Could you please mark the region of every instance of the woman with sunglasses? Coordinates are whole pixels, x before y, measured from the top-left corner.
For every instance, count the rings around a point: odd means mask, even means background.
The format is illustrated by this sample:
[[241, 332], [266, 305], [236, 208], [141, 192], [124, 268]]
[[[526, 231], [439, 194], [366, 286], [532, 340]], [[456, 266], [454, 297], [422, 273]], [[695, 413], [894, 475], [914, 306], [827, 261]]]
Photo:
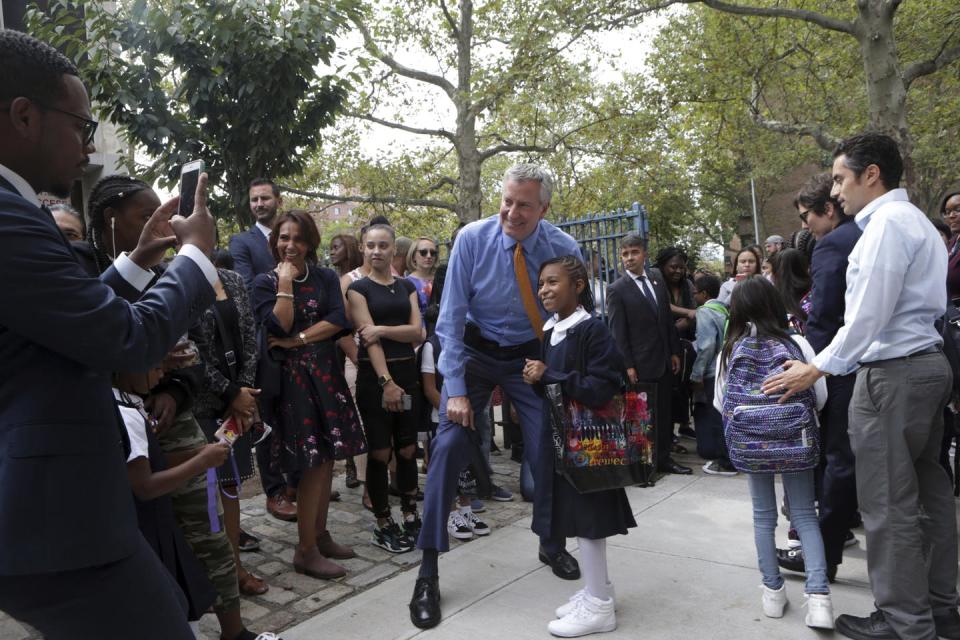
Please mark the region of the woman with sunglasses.
[[407, 254], [407, 264], [409, 271], [408, 280], [413, 283], [416, 289], [419, 308], [422, 318], [429, 301], [438, 259], [438, 247], [435, 241], [427, 237], [418, 237], [412, 244]]

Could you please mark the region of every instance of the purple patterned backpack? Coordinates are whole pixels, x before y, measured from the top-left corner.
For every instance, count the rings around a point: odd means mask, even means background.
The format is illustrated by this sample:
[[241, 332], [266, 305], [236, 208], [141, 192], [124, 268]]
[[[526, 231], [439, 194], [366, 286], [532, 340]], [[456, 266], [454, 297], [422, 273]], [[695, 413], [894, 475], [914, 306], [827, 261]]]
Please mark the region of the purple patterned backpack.
[[747, 473], [787, 473], [814, 469], [819, 461], [819, 428], [814, 390], [810, 388], [793, 396], [784, 404], [778, 404], [779, 396], [767, 396], [760, 391], [764, 379], [783, 371], [783, 364], [788, 360], [804, 360], [801, 350], [792, 340], [782, 341], [772, 338], [744, 337], [736, 343], [727, 362], [726, 390], [723, 401], [723, 417], [725, 437], [731, 462], [737, 470]]

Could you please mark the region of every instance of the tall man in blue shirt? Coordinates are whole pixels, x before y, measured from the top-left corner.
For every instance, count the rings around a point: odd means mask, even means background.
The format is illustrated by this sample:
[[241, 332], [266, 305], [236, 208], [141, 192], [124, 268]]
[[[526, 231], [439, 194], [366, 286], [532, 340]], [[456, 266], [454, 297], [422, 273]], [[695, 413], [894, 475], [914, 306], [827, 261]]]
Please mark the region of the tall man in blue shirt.
[[[538, 432], [543, 428], [542, 403], [529, 386], [523, 383], [522, 374], [525, 358], [538, 358], [545, 313], [535, 299], [540, 264], [554, 256], [581, 255], [575, 239], [543, 220], [551, 202], [552, 180], [541, 166], [516, 165], [505, 172], [500, 214], [469, 224], [458, 234], [447, 270], [437, 329], [442, 348], [438, 366], [444, 378], [437, 435], [431, 444], [431, 457], [418, 547], [423, 550], [423, 560], [410, 605], [411, 622], [422, 629], [436, 626], [441, 619], [437, 561], [438, 551], [448, 551], [447, 518], [455, 493], [457, 477], [477, 447], [475, 428], [495, 386], [500, 385], [519, 412], [528, 462], [537, 461]], [[580, 574], [576, 561], [564, 548], [564, 539], [541, 539], [540, 560], [551, 565], [555, 574], [564, 579], [578, 579]], [[535, 487], [534, 518], [542, 517], [551, 497]]]
[[867, 538], [868, 571], [877, 610], [865, 618], [841, 614], [836, 622], [838, 632], [855, 639], [923, 640], [960, 637], [957, 585], [958, 567], [956, 517], [950, 481], [938, 458], [942, 433], [942, 412], [952, 388], [952, 375], [933, 322], [945, 312], [947, 259], [940, 236], [925, 215], [909, 202], [906, 190], [897, 188], [904, 168], [896, 142], [883, 134], [867, 133], [844, 140], [834, 153], [832, 194], [864, 232], [848, 257], [845, 321], [828, 346], [809, 363], [791, 362], [787, 370], [766, 380], [763, 392], [782, 395], [781, 403], [825, 375], [841, 376], [856, 371], [856, 380], [849, 413], [849, 435], [855, 459], [857, 493]]

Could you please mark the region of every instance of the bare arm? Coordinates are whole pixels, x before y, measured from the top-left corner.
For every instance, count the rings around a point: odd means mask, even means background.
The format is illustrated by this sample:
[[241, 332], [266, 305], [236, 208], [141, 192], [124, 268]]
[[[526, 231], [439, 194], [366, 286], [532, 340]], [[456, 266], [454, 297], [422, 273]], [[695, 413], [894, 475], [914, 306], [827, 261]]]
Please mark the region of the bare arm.
[[[365, 297], [357, 291], [348, 291], [349, 306], [356, 325], [361, 328], [369, 326], [374, 326]], [[390, 377], [389, 371], [382, 345], [378, 341], [364, 344], [372, 366], [379, 377]], [[401, 396], [405, 391], [392, 381], [383, 386], [384, 399], [390, 411], [402, 411], [402, 405]]]
[[151, 500], [170, 493], [178, 488], [191, 478], [202, 473], [208, 469], [219, 466], [227, 459], [230, 449], [229, 445], [219, 443], [207, 445], [188, 460], [169, 469], [158, 472], [151, 471], [149, 460], [143, 456], [127, 463], [128, 478], [133, 491], [137, 498], [143, 501]]

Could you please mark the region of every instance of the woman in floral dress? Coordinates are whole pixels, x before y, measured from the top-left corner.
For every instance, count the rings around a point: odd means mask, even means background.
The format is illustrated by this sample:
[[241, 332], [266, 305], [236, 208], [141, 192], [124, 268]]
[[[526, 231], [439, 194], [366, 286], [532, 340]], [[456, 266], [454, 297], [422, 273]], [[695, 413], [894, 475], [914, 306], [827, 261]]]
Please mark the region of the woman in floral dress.
[[270, 245], [278, 264], [276, 270], [259, 275], [254, 282], [253, 298], [256, 317], [266, 332], [271, 359], [281, 361], [281, 382], [279, 395], [267, 401], [272, 405], [266, 414], [274, 416], [276, 435], [273, 440], [272, 464], [288, 472], [300, 469], [301, 480], [297, 490], [299, 542], [294, 553], [293, 564], [296, 572], [325, 579], [343, 576], [346, 570], [332, 560], [354, 558], [353, 550], [332, 540], [326, 526], [334, 461], [366, 452], [366, 444], [353, 400], [336, 359], [334, 344], [347, 324], [338, 276], [332, 270], [316, 266], [320, 236], [313, 219], [303, 211], [289, 211], [277, 217], [270, 238]]

